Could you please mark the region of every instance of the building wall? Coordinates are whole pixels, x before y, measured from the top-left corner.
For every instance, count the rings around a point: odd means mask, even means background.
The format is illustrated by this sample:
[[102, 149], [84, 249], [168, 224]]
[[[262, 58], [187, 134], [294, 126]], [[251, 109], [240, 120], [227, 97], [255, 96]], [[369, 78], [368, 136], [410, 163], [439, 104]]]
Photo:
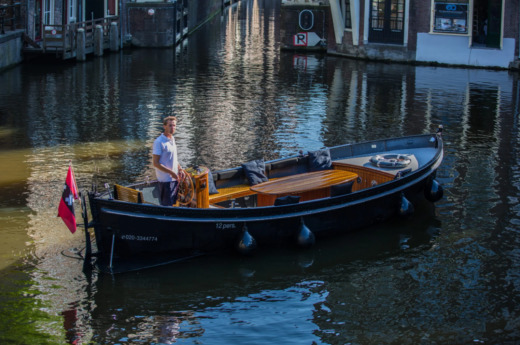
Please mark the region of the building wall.
[[54, 24], [61, 24], [65, 23], [65, 17], [63, 13], [64, 0], [54, 0], [54, 12], [53, 16], [54, 20]]
[[518, 55], [518, 35], [519, 15], [518, 1], [506, 0], [504, 4], [503, 33], [502, 48], [491, 48], [474, 44], [472, 35], [462, 35], [431, 33], [429, 29], [422, 28], [418, 31], [416, 53], [416, 60], [422, 62], [430, 62], [446, 64], [463, 65], [482, 67], [509, 68], [514, 62]]
[[[190, 14], [188, 20], [188, 27], [189, 31], [191, 31], [209, 19], [217, 13], [223, 9], [224, 0], [197, 0], [199, 1], [188, 0], [188, 10]], [[235, 0], [231, 2], [237, 2]]]
[[408, 41], [408, 49], [411, 51], [415, 51], [417, 46], [417, 32], [425, 32], [429, 31], [430, 21], [430, 14], [431, 14], [429, 1], [424, 0], [422, 1], [410, 1], [409, 18], [409, 28], [410, 26]]
[[[330, 34], [330, 29], [328, 24], [332, 22], [330, 15], [330, 10], [328, 6], [322, 6], [316, 5], [312, 6], [308, 6], [296, 4], [292, 4], [289, 6], [284, 6], [281, 12], [281, 23], [279, 39], [280, 43], [282, 49], [295, 49], [311, 51], [322, 51], [326, 50], [326, 44], [332, 44], [335, 42], [323, 42]], [[304, 18], [300, 19], [300, 15], [302, 11], [306, 11], [306, 15], [307, 20]], [[301, 19], [304, 22], [300, 23]]]
[[[359, 0], [359, 23], [358, 27], [359, 31], [357, 40], [358, 44], [354, 45], [354, 39], [353, 35], [356, 30], [344, 30], [343, 37], [341, 44], [336, 44], [334, 34], [333, 25], [330, 25], [332, 28], [329, 32], [328, 43], [328, 53], [335, 54], [364, 59], [385, 60], [403, 62], [410, 62], [415, 60], [415, 50], [414, 52], [415, 43], [409, 40], [417, 35], [412, 25], [409, 25], [408, 35], [404, 41], [408, 44], [397, 44], [371, 43], [366, 39], [368, 36], [367, 28], [369, 25], [369, 15], [367, 12], [370, 0]], [[414, 13], [416, 7], [410, 8], [410, 14], [409, 18], [414, 18], [409, 20], [413, 23], [415, 19]], [[418, 24], [421, 19], [417, 19]], [[410, 42], [412, 48], [410, 50]]]
[[[131, 29], [137, 27], [144, 28], [144, 26], [153, 31], [161, 32], [160, 36], [164, 37], [170, 34], [166, 28], [169, 25], [173, 26], [174, 17], [165, 13], [160, 13], [158, 17], [162, 15], [163, 24], [155, 22], [155, 24], [148, 20], [150, 18], [136, 12], [136, 8], [142, 8], [144, 13], [148, 13], [148, 8], [180, 6], [184, 5], [188, 7], [188, 29], [191, 31], [203, 23], [222, 9], [225, 3], [233, 3], [238, 0], [170, 0], [166, 1], [158, 0], [122, 0], [121, 2], [117, 1], [120, 6], [118, 11], [120, 18], [120, 25], [123, 38], [131, 39]], [[35, 0], [27, 0], [27, 16], [28, 20], [26, 24], [28, 36], [35, 41], [37, 28], [35, 26]], [[54, 8], [53, 12], [54, 20], [54, 24], [62, 24], [64, 19], [63, 10], [64, 0], [54, 0]], [[162, 39], [157, 37], [153, 39], [157, 43], [151, 42], [151, 46], [157, 46]], [[133, 11], [136, 15], [135, 24], [128, 14]], [[90, 15], [85, 14], [85, 20], [91, 20]], [[146, 40], [140, 39], [140, 45], [145, 44]], [[92, 1], [90, 0], [79, 0], [82, 5], [84, 1]], [[158, 12], [166, 12], [163, 8]]]
[[35, 7], [34, 0], [27, 0], [27, 6], [26, 10], [27, 12], [26, 16], [28, 19], [26, 23], [26, 31], [28, 36], [33, 40], [35, 40], [35, 34], [36, 30], [35, 25], [35, 21], [34, 19], [36, 15], [35, 11]]
[[0, 71], [15, 65], [22, 61], [22, 47], [23, 45], [22, 40], [23, 30], [17, 30], [19, 31], [8, 32], [4, 35], [0, 35]]
[[177, 7], [175, 3], [126, 3], [126, 12], [128, 26], [126, 36], [133, 46], [142, 47], [167, 47], [175, 45], [176, 41], [176, 28], [175, 24], [177, 12]]
[[[135, 3], [128, 1], [124, 2], [123, 34], [125, 41], [130, 42], [132, 46], [145, 47], [169, 47], [177, 44], [183, 34], [185, 25], [187, 24], [188, 33], [193, 30], [221, 11], [223, 6], [223, 0], [176, 0], [178, 1], [163, 2], [151, 1]], [[186, 24], [183, 13], [186, 8], [188, 13]], [[177, 21], [181, 22], [177, 26]]]
[[471, 47], [467, 36], [446, 36], [424, 33], [418, 33], [417, 45], [416, 60], [422, 62], [432, 62], [455, 65], [466, 65], [478, 67], [493, 67], [508, 68], [510, 63], [514, 61], [515, 57], [514, 53], [515, 49], [516, 40], [511, 38], [503, 38], [503, 49], [475, 48]]
[[518, 1], [513, 1], [509, 0], [505, 2], [504, 21], [504, 38], [510, 38], [516, 40], [515, 49], [514, 53], [517, 58], [519, 55], [519, 49], [520, 29], [519, 27], [520, 23], [520, 5]]
[[[480, 67], [508, 68], [518, 59], [519, 51], [519, 23], [520, 13], [519, 2], [514, 0], [508, 0], [504, 2], [503, 36], [501, 49], [485, 47], [472, 44], [472, 33], [464, 35], [445, 33], [433, 33], [431, 29], [431, 17], [433, 12], [431, 0], [409, 0], [408, 16], [404, 20], [408, 22], [408, 29], [403, 44], [371, 43], [366, 39], [369, 35], [364, 33], [369, 24], [369, 16], [366, 12], [371, 0], [359, 0], [359, 28], [358, 45], [354, 44], [353, 31], [345, 30], [341, 44], [336, 44], [332, 23], [328, 35], [328, 53], [337, 54], [359, 58], [410, 62], [415, 61], [430, 63], [464, 65]], [[468, 22], [474, 20], [469, 13]], [[468, 8], [472, 8], [474, 2], [471, 1]]]

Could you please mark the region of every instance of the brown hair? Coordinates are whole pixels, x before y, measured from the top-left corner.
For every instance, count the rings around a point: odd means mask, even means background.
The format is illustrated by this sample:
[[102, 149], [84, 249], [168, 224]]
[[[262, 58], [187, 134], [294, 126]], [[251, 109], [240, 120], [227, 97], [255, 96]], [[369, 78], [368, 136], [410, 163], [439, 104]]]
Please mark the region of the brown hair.
[[174, 116], [168, 116], [164, 118], [163, 121], [163, 125], [167, 125], [168, 121], [173, 121], [177, 122], [177, 118]]

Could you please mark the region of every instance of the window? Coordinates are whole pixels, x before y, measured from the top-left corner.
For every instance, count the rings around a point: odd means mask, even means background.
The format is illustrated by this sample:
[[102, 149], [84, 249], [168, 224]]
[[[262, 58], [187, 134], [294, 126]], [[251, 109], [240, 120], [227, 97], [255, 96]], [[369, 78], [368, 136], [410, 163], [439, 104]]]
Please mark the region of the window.
[[371, 28], [374, 30], [382, 30], [384, 27], [384, 22], [385, 4], [385, 0], [373, 0], [371, 6]]
[[44, 0], [43, 13], [43, 22], [44, 26], [46, 24], [48, 25], [53, 24], [53, 12], [52, 8], [54, 4], [54, 1], [52, 0]]
[[76, 0], [68, 0], [68, 17], [69, 19], [68, 23], [72, 23], [76, 22], [76, 9], [77, 5], [76, 4]]
[[390, 17], [390, 21], [391, 29], [394, 30], [403, 30], [404, 26], [404, 5], [403, 1], [392, 1]]
[[352, 28], [351, 19], [350, 0], [342, 0], [341, 3], [343, 16], [345, 25], [345, 29], [350, 29]]
[[434, 16], [433, 31], [438, 32], [449, 33], [468, 34], [468, 0], [459, 0], [461, 1], [454, 0], [449, 2], [443, 1], [434, 1]]
[[107, 8], [107, 16], [117, 15], [117, 5], [116, 0], [108, 0]]

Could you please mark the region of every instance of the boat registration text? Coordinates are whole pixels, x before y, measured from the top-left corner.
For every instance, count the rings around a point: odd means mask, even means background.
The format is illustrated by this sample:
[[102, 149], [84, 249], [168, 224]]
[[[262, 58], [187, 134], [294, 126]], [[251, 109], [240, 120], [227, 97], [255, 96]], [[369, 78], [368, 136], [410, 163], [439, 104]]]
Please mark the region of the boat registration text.
[[155, 236], [145, 236], [129, 234], [125, 234], [121, 236], [121, 239], [125, 240], [136, 241], [143, 241], [154, 242], [158, 242], [158, 238]]
[[236, 228], [236, 224], [234, 223], [216, 223], [216, 229], [221, 230], [231, 229], [235, 229]]

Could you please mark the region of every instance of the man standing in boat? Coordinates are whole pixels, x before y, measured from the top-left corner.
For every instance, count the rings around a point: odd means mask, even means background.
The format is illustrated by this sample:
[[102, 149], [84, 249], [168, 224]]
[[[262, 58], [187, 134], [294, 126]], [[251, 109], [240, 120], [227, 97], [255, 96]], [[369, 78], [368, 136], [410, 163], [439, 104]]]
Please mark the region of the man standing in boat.
[[159, 182], [160, 202], [162, 206], [171, 206], [175, 204], [177, 200], [178, 190], [180, 178], [183, 178], [182, 173], [182, 169], [178, 161], [177, 148], [173, 134], [175, 133], [177, 121], [176, 117], [172, 116], [167, 116], [163, 121], [164, 132], [154, 141], [153, 148], [153, 166], [155, 167], [157, 178]]

